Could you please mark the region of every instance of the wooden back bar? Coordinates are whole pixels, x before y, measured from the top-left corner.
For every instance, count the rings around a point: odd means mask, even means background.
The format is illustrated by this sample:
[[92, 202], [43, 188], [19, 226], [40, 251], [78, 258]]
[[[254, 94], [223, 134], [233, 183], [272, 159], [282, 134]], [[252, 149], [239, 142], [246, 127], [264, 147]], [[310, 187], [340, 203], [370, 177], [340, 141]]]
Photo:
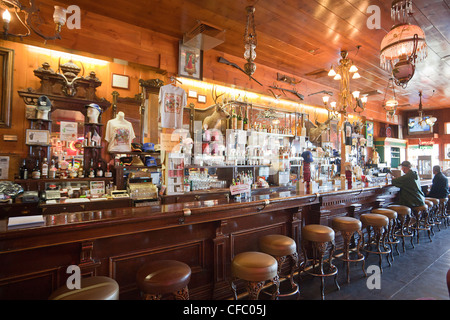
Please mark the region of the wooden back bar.
[[0, 220], [0, 299], [45, 299], [57, 288], [64, 285], [71, 274], [66, 273], [68, 265], [78, 265], [83, 276], [108, 276], [116, 280], [120, 287], [120, 299], [139, 299], [135, 278], [137, 270], [146, 262], [163, 259], [175, 259], [186, 263], [193, 269], [189, 288], [192, 299], [225, 299], [231, 296], [228, 283], [231, 262], [234, 256], [243, 251], [256, 250], [259, 237], [269, 234], [280, 234], [290, 236], [299, 244], [301, 225], [319, 222], [326, 225], [333, 216], [348, 215], [348, 209], [352, 203], [360, 203], [362, 211], [370, 209], [379, 197], [384, 197], [388, 205], [399, 189], [391, 186], [371, 186], [358, 189], [309, 194], [302, 191], [290, 191], [253, 196], [249, 199], [238, 201], [223, 199], [180, 203], [138, 208], [124, 208], [45, 215], [45, 225], [26, 229], [7, 230], [7, 219]]

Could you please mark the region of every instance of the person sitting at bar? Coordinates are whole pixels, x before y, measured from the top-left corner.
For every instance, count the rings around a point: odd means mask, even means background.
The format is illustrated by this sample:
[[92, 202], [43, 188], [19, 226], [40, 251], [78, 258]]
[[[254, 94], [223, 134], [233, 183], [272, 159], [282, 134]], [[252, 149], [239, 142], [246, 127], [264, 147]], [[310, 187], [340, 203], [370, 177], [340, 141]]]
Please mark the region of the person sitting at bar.
[[424, 205], [425, 196], [423, 192], [421, 187], [419, 175], [415, 171], [411, 169], [411, 163], [408, 161], [403, 161], [401, 164], [401, 170], [403, 171], [404, 175], [393, 179], [391, 184], [399, 188], [400, 188], [398, 204], [403, 205], [410, 207], [415, 207]]
[[441, 171], [441, 169], [439, 165], [437, 165], [433, 167], [433, 172], [434, 176], [432, 181], [432, 185], [430, 190], [427, 195], [428, 197], [432, 198], [441, 199], [446, 198], [449, 194], [449, 190], [448, 179]]

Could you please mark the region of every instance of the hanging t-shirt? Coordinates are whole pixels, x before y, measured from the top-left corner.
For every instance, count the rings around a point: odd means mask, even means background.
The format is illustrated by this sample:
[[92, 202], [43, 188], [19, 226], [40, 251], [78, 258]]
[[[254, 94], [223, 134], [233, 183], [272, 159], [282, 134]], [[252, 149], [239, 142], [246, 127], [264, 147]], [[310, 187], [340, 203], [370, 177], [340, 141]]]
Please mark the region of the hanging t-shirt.
[[108, 151], [113, 152], [131, 152], [131, 144], [134, 138], [135, 138], [135, 134], [131, 123], [124, 119], [113, 119], [108, 121], [106, 128], [105, 136], [105, 140], [109, 143], [108, 147]]
[[159, 94], [159, 100], [161, 120], [161, 127], [166, 128], [172, 128], [181, 129], [183, 121], [183, 109], [186, 105], [187, 101], [187, 97], [186, 93], [182, 88], [174, 86], [170, 84], [161, 87]]

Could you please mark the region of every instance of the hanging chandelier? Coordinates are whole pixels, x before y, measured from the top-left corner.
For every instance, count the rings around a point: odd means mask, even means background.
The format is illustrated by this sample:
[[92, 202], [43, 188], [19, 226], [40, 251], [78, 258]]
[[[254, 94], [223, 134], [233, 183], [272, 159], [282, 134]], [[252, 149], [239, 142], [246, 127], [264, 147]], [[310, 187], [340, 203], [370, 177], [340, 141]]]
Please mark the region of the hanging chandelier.
[[[394, 78], [390, 78], [387, 85], [383, 102], [383, 107], [387, 113], [387, 115], [391, 118], [395, 115], [397, 108], [399, 104], [396, 98], [394, 82]], [[392, 88], [393, 97], [386, 101], [386, 97], [389, 90], [389, 87], [393, 87]]]
[[[37, 24], [41, 19], [39, 15], [39, 10], [34, 0], [29, 0], [30, 7], [25, 7], [19, 0], [0, 0], [0, 7], [4, 10], [2, 15], [3, 23], [3, 32], [4, 40], [11, 36], [12, 37], [17, 37], [22, 38], [31, 35], [31, 31], [35, 32], [39, 36], [46, 40], [50, 40], [61, 39], [60, 33], [61, 31], [61, 27], [65, 25], [66, 21], [66, 15], [67, 11], [65, 8], [58, 6], [54, 6], [53, 20], [56, 26], [55, 34], [50, 36], [45, 35], [39, 30], [39, 26]], [[17, 19], [27, 32], [19, 34], [11, 33], [9, 31], [9, 26], [12, 17], [10, 11], [13, 12]]]
[[352, 79], [359, 79], [360, 75], [358, 72], [358, 68], [353, 64], [352, 60], [348, 58], [348, 52], [344, 50], [340, 52], [341, 58], [335, 71], [333, 66], [327, 75], [340, 82], [340, 90], [337, 103], [332, 101], [328, 107], [329, 97], [325, 96], [323, 97], [323, 101], [328, 110], [333, 114], [339, 114], [347, 115], [347, 107], [352, 107], [354, 112], [359, 113], [364, 111], [367, 100], [367, 96], [360, 97], [360, 91], [350, 91], [350, 74]]
[[412, 0], [394, 0], [391, 5], [391, 17], [395, 24], [397, 23], [383, 39], [381, 43], [380, 62], [381, 67], [387, 71], [391, 71], [396, 85], [405, 88], [414, 75], [415, 69], [415, 64], [424, 60], [427, 56], [427, 48], [424, 31], [418, 26], [409, 24], [408, 20], [412, 15]]
[[436, 123], [437, 119], [436, 117], [431, 116], [425, 116], [423, 115], [422, 96], [422, 91], [419, 91], [419, 103], [418, 116], [408, 123], [409, 128], [410, 127], [415, 127], [413, 126], [418, 125], [422, 127], [422, 128], [428, 125], [431, 127]]
[[254, 62], [256, 55], [255, 48], [256, 50], [257, 41], [254, 17], [255, 7], [251, 6], [246, 7], [247, 19], [244, 37], [244, 47], [245, 45], [244, 58], [248, 61], [244, 66], [245, 73], [251, 77], [256, 70], [256, 66]]

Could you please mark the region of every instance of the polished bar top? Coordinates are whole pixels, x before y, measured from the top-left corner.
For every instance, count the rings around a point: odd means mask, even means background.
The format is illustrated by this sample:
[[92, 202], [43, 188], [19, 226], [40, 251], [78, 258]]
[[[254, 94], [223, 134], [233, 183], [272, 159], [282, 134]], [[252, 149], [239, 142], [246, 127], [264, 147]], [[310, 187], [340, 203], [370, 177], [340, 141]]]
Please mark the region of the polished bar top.
[[[258, 195], [253, 195], [248, 198], [239, 200], [227, 199], [208, 200], [141, 207], [131, 207], [72, 213], [63, 213], [51, 215], [44, 215], [44, 224], [33, 227], [33, 229], [52, 228], [67, 225], [82, 224], [86, 225], [96, 222], [102, 222], [109, 223], [114, 221], [119, 222], [125, 220], [141, 220], [185, 216], [188, 209], [191, 215], [198, 213], [211, 213], [217, 211], [227, 210], [231, 208], [238, 209], [266, 204], [267, 199], [272, 204], [295, 200], [305, 200], [311, 202], [317, 200], [320, 196], [327, 195], [350, 193], [359, 192], [376, 188], [389, 187], [393, 187], [390, 185], [370, 184], [367, 186], [358, 185], [350, 189], [341, 190], [339, 186], [333, 188], [314, 190], [303, 190], [276, 192], [268, 194]], [[0, 219], [0, 237], [6, 233], [17, 232], [17, 228], [7, 228], [7, 219]]]

